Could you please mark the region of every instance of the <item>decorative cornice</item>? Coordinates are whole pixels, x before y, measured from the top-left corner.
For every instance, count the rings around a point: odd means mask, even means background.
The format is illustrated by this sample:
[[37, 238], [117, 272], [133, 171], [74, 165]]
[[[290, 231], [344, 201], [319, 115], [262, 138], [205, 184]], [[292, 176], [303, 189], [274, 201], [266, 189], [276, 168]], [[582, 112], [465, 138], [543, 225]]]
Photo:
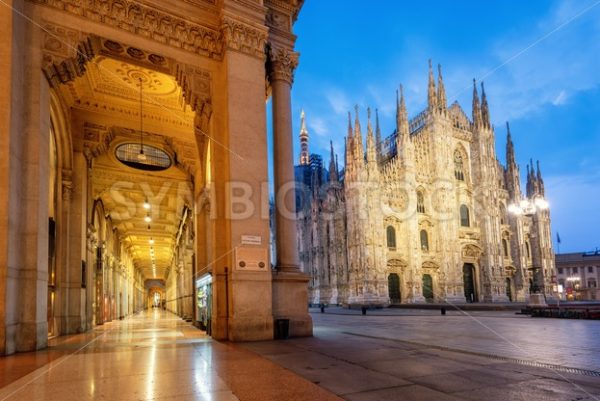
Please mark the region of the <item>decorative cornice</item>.
[[293, 79], [294, 71], [298, 64], [299, 58], [299, 53], [291, 51], [285, 48], [279, 48], [271, 47], [269, 50], [269, 55], [268, 70], [270, 81], [283, 80], [291, 84], [293, 83]]
[[224, 45], [229, 49], [237, 51], [254, 56], [263, 60], [265, 59], [265, 47], [268, 35], [266, 28], [262, 29], [249, 25], [228, 17], [224, 17], [221, 29]]
[[185, 20], [174, 15], [165, 13], [151, 7], [146, 6], [130, 0], [27, 0], [33, 3], [48, 6], [90, 21], [99, 23], [149, 38], [161, 43], [215, 59], [221, 59], [223, 50], [221, 35], [219, 31]]

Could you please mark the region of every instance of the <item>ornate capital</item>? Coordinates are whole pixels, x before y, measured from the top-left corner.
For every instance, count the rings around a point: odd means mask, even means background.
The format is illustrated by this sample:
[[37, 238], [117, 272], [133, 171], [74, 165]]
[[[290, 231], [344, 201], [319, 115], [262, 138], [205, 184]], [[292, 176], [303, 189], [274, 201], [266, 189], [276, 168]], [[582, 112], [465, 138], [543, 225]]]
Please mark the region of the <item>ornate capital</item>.
[[268, 34], [266, 28], [261, 29], [238, 21], [232, 18], [224, 17], [221, 30], [225, 47], [229, 49], [241, 52], [265, 60], [265, 47]]
[[293, 77], [294, 71], [298, 64], [299, 58], [299, 53], [283, 48], [279, 48], [271, 47], [269, 50], [269, 57], [268, 70], [270, 81], [283, 80], [291, 84], [293, 83]]

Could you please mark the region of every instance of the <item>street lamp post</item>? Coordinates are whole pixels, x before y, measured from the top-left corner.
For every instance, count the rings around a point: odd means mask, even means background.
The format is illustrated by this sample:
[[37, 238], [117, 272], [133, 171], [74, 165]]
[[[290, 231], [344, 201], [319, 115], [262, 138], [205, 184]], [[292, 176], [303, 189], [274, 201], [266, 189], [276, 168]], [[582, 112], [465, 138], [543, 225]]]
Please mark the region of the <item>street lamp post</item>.
[[508, 211], [512, 214], [518, 216], [522, 215], [527, 216], [532, 216], [538, 212], [548, 209], [549, 205], [547, 201], [540, 195], [536, 195], [532, 200], [524, 198], [517, 203], [511, 203], [508, 207]]
[[[538, 194], [529, 199], [525, 197], [520, 200], [520, 201], [509, 204], [508, 209], [509, 213], [515, 216], [524, 216], [531, 217], [542, 211], [547, 210], [549, 206], [548, 202], [544, 198], [544, 197]], [[538, 281], [539, 283], [539, 272], [542, 267], [537, 267], [539, 268], [534, 268], [534, 276], [533, 278], [534, 288], [539, 288]]]

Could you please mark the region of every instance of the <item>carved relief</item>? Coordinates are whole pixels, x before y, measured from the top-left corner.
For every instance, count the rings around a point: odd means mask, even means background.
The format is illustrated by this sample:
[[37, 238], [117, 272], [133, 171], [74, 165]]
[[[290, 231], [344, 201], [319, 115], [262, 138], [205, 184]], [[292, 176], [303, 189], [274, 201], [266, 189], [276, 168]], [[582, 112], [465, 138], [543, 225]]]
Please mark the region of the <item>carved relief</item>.
[[73, 191], [73, 184], [71, 180], [70, 179], [66, 180], [63, 179], [62, 184], [62, 197], [63, 201], [67, 202], [71, 200], [71, 196]]
[[478, 246], [470, 244], [463, 247], [462, 252], [462, 257], [468, 259], [478, 259], [482, 251]]
[[267, 37], [266, 29], [260, 29], [240, 22], [230, 18], [224, 18], [223, 20], [222, 31], [224, 43], [228, 48], [238, 51], [260, 58], [264, 60], [265, 56], [265, 48]]
[[222, 57], [223, 46], [220, 32], [198, 24], [190, 22], [129, 0], [91, 0], [83, 2], [79, 0], [28, 0], [34, 3], [48, 6], [79, 16], [120, 29], [147, 37], [161, 43], [180, 48], [195, 53], [218, 59]]
[[85, 64], [95, 56], [94, 48], [89, 38], [83, 38], [79, 32], [74, 30], [47, 23], [44, 24], [43, 50], [43, 69], [47, 79], [51, 87], [56, 87], [60, 84], [68, 82], [85, 74]]
[[269, 27], [286, 31], [291, 31], [291, 18], [287, 15], [281, 12], [271, 9], [269, 9], [266, 16], [266, 22]]

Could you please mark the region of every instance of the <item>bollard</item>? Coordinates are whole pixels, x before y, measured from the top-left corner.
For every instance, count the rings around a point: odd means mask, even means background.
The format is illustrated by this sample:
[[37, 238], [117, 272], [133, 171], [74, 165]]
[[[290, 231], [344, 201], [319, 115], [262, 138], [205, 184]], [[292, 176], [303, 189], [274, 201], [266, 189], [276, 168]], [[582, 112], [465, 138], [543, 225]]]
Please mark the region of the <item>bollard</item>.
[[442, 307], [441, 310], [441, 315], [446, 315], [446, 311], [445, 307]]
[[363, 306], [361, 307], [362, 315], [366, 315], [367, 310], [366, 306]]

